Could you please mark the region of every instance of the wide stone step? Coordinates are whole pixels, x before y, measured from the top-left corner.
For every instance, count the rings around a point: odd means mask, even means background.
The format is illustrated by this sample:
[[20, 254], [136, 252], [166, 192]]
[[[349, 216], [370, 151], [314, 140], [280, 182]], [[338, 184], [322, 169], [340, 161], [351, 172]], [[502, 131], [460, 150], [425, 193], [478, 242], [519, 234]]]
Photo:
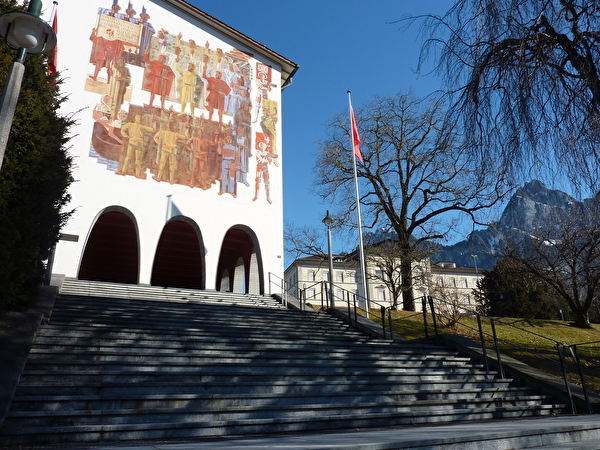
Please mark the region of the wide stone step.
[[270, 391], [269, 388], [293, 391], [297, 389], [323, 389], [323, 385], [334, 390], [371, 388], [392, 389], [401, 388], [428, 392], [427, 386], [432, 386], [432, 390], [465, 389], [495, 389], [500, 393], [514, 381], [510, 379], [497, 380], [493, 375], [456, 375], [452, 377], [445, 375], [417, 374], [390, 375], [389, 373], [373, 374], [367, 379], [361, 374], [338, 374], [334, 380], [327, 374], [297, 374], [292, 378], [289, 374], [283, 381], [278, 374], [268, 373], [247, 373], [243, 374], [219, 373], [206, 374], [184, 370], [180, 371], [136, 372], [124, 370], [108, 373], [100, 373], [92, 371], [65, 372], [47, 373], [41, 369], [37, 371], [30, 371], [22, 375], [22, 385], [25, 386], [30, 383], [65, 385], [80, 385], [88, 383], [101, 383], [105, 385], [116, 383], [144, 384], [149, 383], [157, 387], [175, 384], [202, 384], [206, 390], [213, 389], [217, 392], [241, 392], [245, 388], [249, 392]]
[[[71, 399], [73, 408], [69, 410], [61, 410], [49, 408], [43, 411], [16, 411], [7, 418], [8, 422], [18, 419], [20, 427], [54, 426], [58, 424], [64, 426], [105, 424], [110, 425], [122, 423], [157, 423], [187, 421], [214, 421], [227, 420], [232, 421], [263, 418], [302, 418], [311, 417], [315, 414], [338, 415], [346, 415], [350, 412], [357, 415], [364, 415], [374, 413], [387, 413], [424, 414], [433, 409], [437, 415], [442, 411], [452, 413], [458, 410], [478, 410], [489, 408], [529, 411], [533, 408], [540, 408], [546, 398], [540, 397], [496, 399], [476, 398], [456, 400], [397, 401], [380, 397], [359, 397], [342, 401], [335, 397], [329, 397], [328, 402], [315, 398], [292, 398], [274, 402], [257, 400], [247, 402], [242, 399], [199, 399], [190, 395], [186, 396], [181, 395], [173, 398], [163, 398], [156, 396], [142, 399], [138, 398], [109, 398], [105, 400], [93, 399], [83, 402], [76, 398]], [[57, 402], [50, 406], [61, 406]], [[560, 407], [553, 405], [556, 410]]]
[[131, 424], [66, 426], [52, 427], [19, 428], [13, 427], [7, 432], [4, 438], [0, 438], [0, 444], [9, 439], [12, 444], [26, 443], [31, 444], [41, 444], [52, 442], [55, 436], [60, 435], [60, 442], [85, 442], [138, 440], [179, 439], [194, 437], [280, 433], [323, 430], [391, 426], [446, 422], [461, 420], [477, 420], [537, 416], [553, 414], [554, 406], [548, 406], [544, 408], [530, 408], [508, 407], [496, 409], [484, 408], [468, 408], [460, 409], [454, 408], [430, 409], [426, 415], [416, 414], [412, 412], [356, 414], [322, 416], [309, 415], [303, 418], [270, 418], [230, 420], [202, 422], [179, 420], [171, 422]]
[[534, 394], [528, 389], [510, 386], [500, 387], [489, 382], [487, 387], [482, 383], [477, 384], [473, 383], [471, 387], [451, 388], [441, 386], [425, 390], [421, 385], [389, 383], [385, 386], [372, 386], [367, 383], [309, 383], [300, 385], [286, 384], [279, 382], [271, 384], [257, 384], [231, 385], [214, 383], [210, 385], [195, 383], [175, 383], [169, 384], [153, 382], [137, 383], [133, 386], [125, 381], [117, 382], [90, 383], [86, 384], [68, 383], [57, 384], [25, 383], [20, 386], [19, 394], [13, 406], [17, 409], [27, 409], [32, 407], [28, 402], [33, 399], [43, 400], [44, 404], [34, 406], [48, 409], [49, 402], [74, 396], [105, 399], [113, 397], [122, 398], [148, 398], [157, 394], [164, 395], [194, 395], [199, 398], [227, 400], [256, 399], [266, 399], [270, 402], [289, 401], [284, 399], [301, 398], [303, 402], [315, 397], [322, 399], [329, 396], [341, 399], [367, 398], [372, 396], [385, 397], [386, 401], [392, 398], [397, 401], [414, 401], [460, 399], [465, 398], [547, 398], [542, 394]]
[[[164, 346], [159, 348], [151, 345], [142, 346], [137, 345], [115, 345], [109, 346], [53, 345], [38, 346], [32, 350], [29, 356], [30, 361], [47, 358], [52, 358], [56, 361], [74, 360], [97, 361], [120, 357], [127, 358], [153, 358], [163, 361], [183, 361], [189, 358], [203, 358], [205, 363], [218, 362], [260, 361], [264, 360], [269, 361], [276, 360], [293, 362], [309, 360], [314, 362], [325, 361], [346, 361], [351, 352], [338, 350], [325, 353], [319, 349], [291, 348], [287, 346], [266, 348], [240, 348], [220, 346], [209, 348], [197, 344], [193, 346], [177, 345]], [[414, 354], [392, 354], [386, 353], [372, 354], [365, 353], [352, 353], [354, 361], [373, 362], [380, 364], [391, 365], [395, 363], [403, 366], [426, 367], [450, 367], [455, 366], [482, 368], [481, 364], [473, 364], [469, 358], [433, 356], [420, 358]]]
[[222, 351], [214, 351], [198, 349], [194, 351], [184, 350], [166, 350], [114, 348], [108, 349], [92, 348], [86, 351], [75, 351], [69, 348], [32, 352], [28, 360], [29, 364], [47, 364], [51, 365], [64, 364], [113, 363], [134, 364], [138, 363], [149, 364], [181, 364], [197, 366], [214, 365], [235, 365], [246, 364], [279, 366], [284, 365], [288, 367], [309, 366], [317, 365], [324, 367], [344, 365], [348, 367], [386, 367], [391, 370], [420, 369], [438, 368], [461, 373], [475, 369], [480, 370], [484, 367], [479, 364], [471, 364], [467, 361], [435, 359], [420, 360], [413, 358], [404, 358], [393, 356], [374, 358], [367, 355], [360, 355], [353, 358], [349, 363], [347, 353], [331, 354], [325, 354], [317, 352], [302, 352], [288, 353], [277, 351], [248, 352]]

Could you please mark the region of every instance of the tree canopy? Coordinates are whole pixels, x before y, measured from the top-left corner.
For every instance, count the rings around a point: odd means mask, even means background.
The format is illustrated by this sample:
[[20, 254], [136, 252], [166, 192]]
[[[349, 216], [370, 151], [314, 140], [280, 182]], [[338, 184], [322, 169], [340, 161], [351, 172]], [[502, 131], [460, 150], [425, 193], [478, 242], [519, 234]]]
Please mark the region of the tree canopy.
[[[68, 130], [73, 123], [72, 119], [60, 115], [58, 110], [64, 100], [59, 91], [60, 81], [55, 74], [47, 75], [46, 55], [27, 55], [25, 62], [25, 72], [12, 128], [3, 164], [0, 170], [0, 269], [0, 310], [24, 310], [35, 298], [37, 290], [43, 279], [44, 270], [42, 262], [49, 256], [50, 249], [58, 239], [59, 231], [69, 214], [62, 209], [69, 200], [67, 188], [71, 182], [71, 160], [65, 149], [68, 139]], [[0, 84], [4, 85], [10, 64], [17, 54], [2, 41], [0, 45]], [[24, 9], [11, 0], [0, 3], [0, 14], [8, 11]]]
[[422, 59], [435, 52], [439, 58], [437, 69], [446, 81], [446, 89], [453, 97], [449, 120], [462, 123], [467, 143], [484, 159], [497, 161], [498, 165], [526, 178], [547, 171], [567, 175], [574, 185], [597, 191], [600, 184], [600, 29], [600, 3], [584, 0], [457, 0], [444, 17], [430, 16], [425, 20], [428, 37], [423, 48]]
[[[455, 134], [442, 127], [446, 111], [442, 102], [432, 101], [427, 103], [408, 94], [399, 94], [392, 97], [377, 97], [356, 111], [364, 163], [358, 165], [357, 174], [360, 181], [361, 211], [365, 228], [382, 227], [393, 231], [397, 236], [397, 249], [400, 265], [404, 309], [414, 310], [411, 269], [416, 259], [421, 258], [427, 243], [444, 238], [452, 229], [456, 215], [465, 215], [476, 221], [478, 212], [491, 207], [505, 195], [505, 181], [502, 177], [490, 176], [491, 172], [482, 169]], [[350, 123], [347, 114], [338, 114], [327, 124], [327, 137], [321, 142], [315, 166], [316, 188], [322, 198], [337, 206], [333, 214], [340, 223], [347, 226], [356, 223], [355, 214], [356, 206], [354, 186], [353, 156], [349, 136]]]

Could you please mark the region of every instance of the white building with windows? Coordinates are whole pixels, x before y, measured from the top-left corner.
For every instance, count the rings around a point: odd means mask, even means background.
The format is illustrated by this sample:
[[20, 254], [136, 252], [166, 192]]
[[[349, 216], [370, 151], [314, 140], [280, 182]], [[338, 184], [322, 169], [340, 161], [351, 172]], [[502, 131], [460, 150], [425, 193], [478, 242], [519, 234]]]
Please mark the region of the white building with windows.
[[[413, 294], [415, 299], [430, 295], [449, 301], [457, 301], [464, 307], [474, 306], [475, 299], [473, 293], [477, 286], [477, 280], [483, 276], [476, 268], [461, 266], [453, 262], [437, 262], [425, 260], [413, 266]], [[316, 305], [327, 305], [326, 287], [330, 279], [328, 258], [319, 256], [310, 256], [296, 259], [285, 270], [285, 280], [287, 292], [298, 299], [305, 294], [305, 302]], [[349, 255], [333, 256], [333, 290], [336, 301], [351, 299], [357, 294], [361, 281], [358, 261]], [[376, 263], [374, 258], [367, 258], [367, 291], [371, 307], [388, 306], [393, 305], [393, 295], [384, 279], [384, 271]], [[364, 308], [364, 300], [359, 298], [356, 305]], [[415, 304], [416, 310], [421, 310], [421, 304], [418, 300]], [[399, 298], [397, 302], [400, 308], [403, 300]]]
[[431, 280], [429, 284], [429, 295], [442, 299], [469, 309], [474, 309], [476, 305], [476, 300], [473, 291], [477, 289], [479, 280], [483, 278], [483, 274], [476, 268], [459, 265], [453, 262], [441, 261], [431, 262]]

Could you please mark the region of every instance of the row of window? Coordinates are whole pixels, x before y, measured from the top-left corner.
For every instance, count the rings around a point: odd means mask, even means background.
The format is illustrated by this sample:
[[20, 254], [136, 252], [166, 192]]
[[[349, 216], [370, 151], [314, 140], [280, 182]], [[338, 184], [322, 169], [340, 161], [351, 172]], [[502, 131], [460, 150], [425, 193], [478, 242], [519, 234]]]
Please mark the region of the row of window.
[[[356, 283], [356, 278], [355, 273], [351, 272], [345, 273], [341, 271], [337, 271], [339, 272], [335, 272], [336, 282], [341, 283], [345, 282], [350, 283]], [[318, 271], [312, 270], [307, 270], [307, 281], [316, 281], [316, 272]], [[329, 271], [322, 271], [322, 281], [329, 281]]]

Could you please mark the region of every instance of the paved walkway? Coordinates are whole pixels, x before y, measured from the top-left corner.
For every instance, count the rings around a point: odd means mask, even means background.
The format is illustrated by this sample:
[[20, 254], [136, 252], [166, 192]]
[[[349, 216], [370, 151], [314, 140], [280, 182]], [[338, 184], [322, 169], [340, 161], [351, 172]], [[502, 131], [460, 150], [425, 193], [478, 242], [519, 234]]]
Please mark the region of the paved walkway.
[[[237, 449], [248, 450], [268, 449], [273, 450], [338, 450], [422, 449], [455, 449], [466, 450], [532, 448], [540, 447], [548, 449], [600, 448], [600, 415], [586, 415], [584, 416], [568, 416], [461, 424], [391, 429], [372, 431], [257, 438], [251, 439], [246, 438], [202, 441], [174, 444], [159, 444], [149, 443], [142, 445], [133, 443], [122, 445], [102, 447], [78, 447], [82, 449], [91, 448], [95, 450], [229, 450]], [[592, 446], [577, 446], [572, 443], [564, 446], [564, 433], [572, 433], [578, 440], [590, 442]]]

